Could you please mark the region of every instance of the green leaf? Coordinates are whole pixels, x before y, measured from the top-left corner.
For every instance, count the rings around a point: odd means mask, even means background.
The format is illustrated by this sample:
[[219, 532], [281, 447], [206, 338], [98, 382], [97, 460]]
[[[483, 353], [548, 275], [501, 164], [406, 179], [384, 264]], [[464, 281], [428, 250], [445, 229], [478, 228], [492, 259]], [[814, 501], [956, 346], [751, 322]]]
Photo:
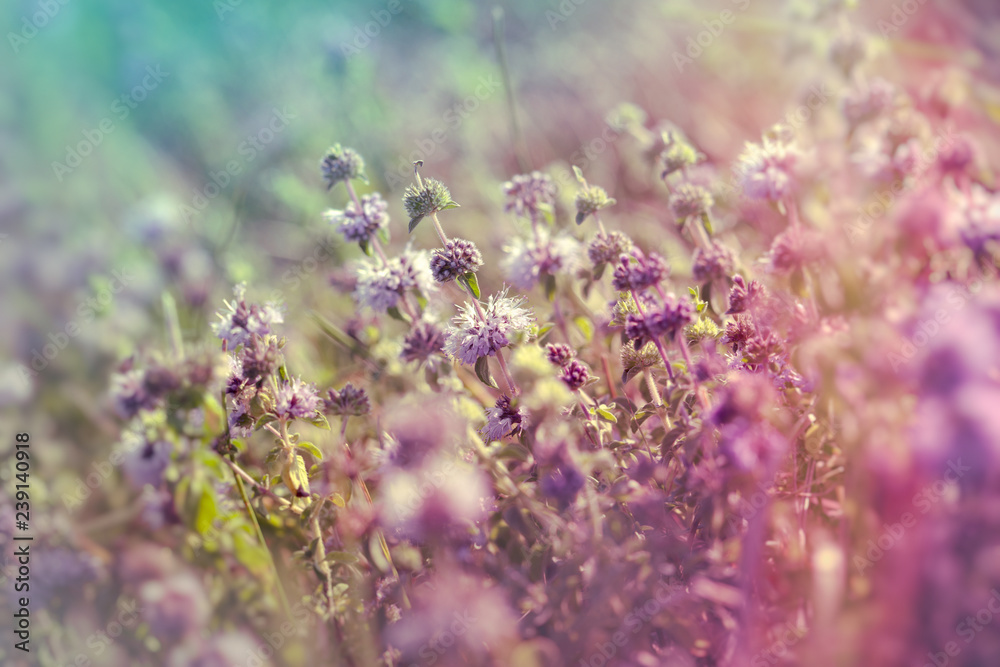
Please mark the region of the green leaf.
[[491, 376], [488, 361], [488, 357], [484, 356], [478, 358], [475, 365], [475, 372], [480, 381], [492, 388], [498, 388], [498, 386]]
[[586, 181], [584, 178], [582, 170], [577, 166], [573, 164], [573, 171], [577, 180], [583, 185], [586, 186]]
[[412, 233], [417, 226], [422, 220], [424, 216], [420, 215], [421, 216], [416, 216], [410, 219], [408, 226], [408, 232]]
[[305, 497], [309, 495], [309, 482], [304, 460], [301, 456], [295, 455], [292, 463], [289, 469], [289, 477], [292, 483], [290, 487], [295, 494], [301, 497]]
[[342, 508], [346, 508], [346, 501], [340, 493], [335, 493], [329, 496], [330, 503], [331, 502], [338, 507]]
[[547, 323], [538, 328], [537, 335], [538, 338], [542, 338], [548, 333], [555, 327], [555, 323]]
[[387, 314], [394, 319], [403, 322], [407, 322], [403, 315], [400, 311], [398, 307], [394, 306], [387, 309]]
[[373, 256], [373, 249], [366, 238], [363, 240], [359, 241], [359, 247], [365, 254], [369, 256]]
[[538, 203], [538, 209], [542, 214], [547, 224], [551, 225], [555, 222], [555, 217], [554, 208], [550, 205], [546, 203]]
[[218, 507], [213, 493], [210, 486], [205, 485], [202, 490], [198, 503], [194, 524], [194, 526], [198, 533], [203, 534], [210, 528], [218, 515]]
[[593, 339], [594, 329], [592, 322], [587, 318], [581, 315], [574, 318], [574, 323], [584, 336], [587, 342], [589, 342]]
[[236, 558], [252, 572], [259, 576], [266, 576], [270, 569], [270, 562], [268, 554], [260, 544], [250, 535], [244, 531], [238, 531], [233, 534], [234, 546], [234, 551]]
[[328, 431], [332, 430], [330, 425], [325, 415], [317, 412], [315, 417], [307, 420], [312, 424], [317, 427]]
[[595, 408], [596, 414], [608, 422], [617, 423], [617, 419], [612, 412], [602, 405]]
[[264, 462], [268, 464], [278, 460], [278, 458], [284, 451], [283, 445], [278, 445], [270, 450], [266, 456]]
[[587, 215], [587, 214], [578, 211], [575, 220], [577, 225], [582, 225]]
[[299, 442], [296, 446], [301, 449], [307, 452], [317, 460], [322, 462], [323, 456], [321, 452], [314, 443], [310, 442]]
[[463, 275], [462, 278], [463, 282], [467, 285], [473, 296], [477, 299], [481, 298], [481, 293], [476, 273], [470, 272]]
[[444, 207], [440, 209], [441, 211], [448, 210], [460, 207], [458, 203], [453, 201], [449, 201], [448, 203], [444, 205]]
[[268, 413], [261, 417], [254, 423], [253, 430], [257, 430], [261, 428], [265, 425], [272, 422], [276, 421], [277, 417], [272, 414]]
[[701, 217], [702, 222], [706, 231], [708, 235], [712, 235], [714, 233], [710, 217], [707, 213], [703, 213]]
[[555, 300], [557, 284], [555, 275], [550, 274], [546, 274], [544, 282], [544, 286], [547, 299], [551, 302]]
[[327, 561], [346, 564], [353, 564], [359, 562], [358, 556], [347, 552], [337, 551], [327, 553], [326, 558]]

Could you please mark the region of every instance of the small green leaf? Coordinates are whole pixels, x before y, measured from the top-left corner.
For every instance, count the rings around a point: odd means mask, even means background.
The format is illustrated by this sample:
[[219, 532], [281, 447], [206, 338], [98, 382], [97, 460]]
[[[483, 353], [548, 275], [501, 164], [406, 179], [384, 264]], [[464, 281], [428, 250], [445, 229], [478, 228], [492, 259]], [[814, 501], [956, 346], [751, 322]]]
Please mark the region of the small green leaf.
[[310, 494], [308, 476], [305, 465], [304, 459], [300, 455], [295, 455], [292, 463], [289, 469], [289, 476], [292, 483], [290, 486], [291, 490], [299, 497], [306, 497]]
[[586, 213], [582, 212], [578, 212], [575, 219], [577, 225], [582, 225], [587, 215]]
[[335, 493], [330, 495], [328, 499], [336, 506], [342, 508], [346, 508], [346, 502], [343, 496], [339, 493]]
[[583, 185], [586, 186], [586, 181], [584, 178], [582, 170], [577, 166], [573, 164], [573, 171], [577, 180]]
[[408, 232], [412, 233], [417, 226], [422, 220], [424, 216], [420, 215], [421, 216], [416, 216], [410, 219], [408, 227]]
[[544, 282], [544, 286], [547, 299], [551, 302], [555, 300], [557, 284], [555, 275], [550, 274], [546, 274]]
[[554, 224], [555, 218], [554, 208], [550, 205], [546, 203], [538, 203], [538, 209], [542, 214], [546, 222], [550, 225]]
[[307, 420], [312, 424], [317, 427], [327, 431], [331, 430], [330, 425], [326, 417], [322, 414], [317, 412], [315, 417]]
[[277, 417], [272, 414], [268, 413], [261, 417], [254, 423], [253, 430], [261, 429], [264, 425], [276, 421]]
[[605, 420], [613, 423], [617, 423], [617, 419], [612, 412], [602, 405], [595, 408], [596, 414]]
[[234, 532], [233, 541], [234, 551], [236, 558], [252, 572], [259, 576], [264, 576], [269, 572], [270, 562], [268, 555], [255, 539], [246, 532], [242, 531]]
[[449, 201], [448, 203], [444, 205], [444, 207], [440, 209], [441, 211], [448, 210], [460, 207], [458, 203], [453, 201]]
[[538, 328], [537, 335], [538, 338], [542, 338], [548, 333], [555, 327], [555, 323], [547, 323]]
[[264, 462], [268, 464], [278, 460], [278, 457], [282, 454], [284, 450], [283, 446], [279, 445], [270, 450], [266, 456]]
[[701, 217], [702, 222], [706, 231], [708, 235], [712, 235], [714, 233], [710, 217], [707, 213], [703, 213]]
[[467, 285], [473, 296], [477, 299], [481, 298], [481, 293], [476, 274], [472, 272], [470, 272], [463, 275], [462, 278], [463, 282]]
[[478, 358], [475, 365], [475, 372], [480, 381], [492, 388], [498, 388], [498, 386], [491, 376], [488, 361], [488, 357], [484, 356]]
[[359, 241], [359, 247], [365, 254], [369, 256], [373, 256], [373, 250], [367, 239]]
[[400, 311], [398, 307], [392, 306], [387, 309], [387, 314], [394, 319], [403, 322], [407, 321], [403, 315]]
[[323, 456], [321, 452], [314, 443], [310, 442], [299, 442], [296, 446], [301, 449], [307, 452], [317, 460], [319, 461], [323, 460]]
[[195, 519], [194, 526], [198, 533], [203, 534], [210, 528], [218, 515], [218, 507], [214, 495], [209, 485], [205, 485], [202, 490], [198, 503]]

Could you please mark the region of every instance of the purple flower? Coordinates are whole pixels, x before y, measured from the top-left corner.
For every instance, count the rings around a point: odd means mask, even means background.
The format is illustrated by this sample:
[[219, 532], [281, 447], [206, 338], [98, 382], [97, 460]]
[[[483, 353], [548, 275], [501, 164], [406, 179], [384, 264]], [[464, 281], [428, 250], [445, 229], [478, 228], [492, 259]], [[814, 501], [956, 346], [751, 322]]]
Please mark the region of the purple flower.
[[695, 280], [702, 283], [719, 280], [732, 274], [735, 267], [735, 256], [732, 250], [717, 242], [713, 242], [710, 248], [706, 251], [699, 248], [695, 251], [692, 273]]
[[430, 269], [435, 281], [445, 283], [469, 273], [476, 273], [482, 265], [482, 256], [474, 243], [463, 239], [455, 238], [448, 241], [444, 248], [434, 250], [430, 262]]
[[334, 144], [327, 152], [321, 161], [320, 166], [323, 177], [327, 184], [328, 190], [341, 181], [346, 181], [350, 179], [359, 179], [366, 180], [364, 174], [364, 160], [354, 149], [343, 147], [339, 144]]
[[[169, 465], [174, 447], [170, 442], [163, 440], [157, 440], [150, 442], [146, 442], [137, 447], [133, 447], [122, 461], [122, 470], [131, 484], [139, 490], [147, 484], [157, 488], [163, 480], [164, 473]], [[130, 434], [140, 441], [142, 437], [137, 434]]]
[[579, 390], [589, 382], [591, 378], [590, 373], [586, 366], [577, 360], [574, 359], [568, 362], [560, 375], [560, 379], [573, 391]]
[[122, 374], [114, 376], [110, 393], [117, 413], [124, 419], [128, 420], [133, 418], [141, 411], [155, 409], [160, 403], [158, 398], [149, 394], [144, 383], [145, 373], [138, 369], [134, 369]]
[[713, 196], [706, 188], [690, 183], [682, 183], [674, 190], [669, 199], [669, 206], [677, 221], [683, 221], [693, 217], [697, 217], [707, 213], [714, 204]]
[[492, 295], [485, 305], [467, 303], [460, 314], [453, 319], [453, 325], [446, 331], [445, 350], [449, 355], [469, 365], [474, 365], [480, 357], [495, 356], [500, 349], [509, 345], [511, 336], [518, 332], [526, 330], [531, 325], [532, 317], [529, 311], [521, 306], [524, 299], [520, 297], [508, 297], [506, 290], [496, 295]]
[[815, 261], [820, 258], [822, 252], [814, 237], [809, 233], [804, 231], [799, 227], [790, 227], [775, 238], [767, 258], [772, 271], [779, 274], [786, 274], [802, 268], [809, 263]]
[[575, 357], [575, 353], [572, 348], [568, 345], [560, 343], [547, 344], [546, 351], [547, 359], [553, 364], [560, 367], [564, 367]]
[[176, 641], [203, 628], [209, 619], [211, 608], [201, 583], [194, 575], [187, 573], [179, 573], [162, 580], [153, 580], [146, 583], [140, 588], [138, 597], [144, 610], [144, 619], [149, 625], [151, 631], [160, 641], [171, 642]]
[[321, 402], [314, 385], [305, 383], [300, 378], [291, 378], [287, 383], [280, 385], [274, 398], [274, 414], [283, 419], [310, 419], [315, 417]]
[[488, 442], [500, 440], [505, 437], [518, 435], [526, 425], [527, 413], [523, 407], [514, 407], [510, 398], [504, 394], [497, 399], [495, 407], [486, 409], [487, 421], [481, 432]]
[[656, 253], [645, 255], [637, 249], [633, 254], [634, 262], [626, 255], [621, 256], [618, 264], [615, 268], [612, 285], [617, 291], [628, 291], [633, 290], [639, 292], [664, 280], [668, 274], [668, 268], [664, 259]]
[[99, 579], [101, 572], [101, 566], [99, 561], [88, 553], [64, 548], [50, 548], [37, 551], [31, 548], [31, 602], [32, 610], [46, 608], [54, 598], [77, 599], [82, 597], [82, 586]]
[[750, 318], [746, 316], [737, 315], [733, 321], [727, 323], [725, 332], [722, 338], [722, 342], [727, 345], [731, 345], [734, 352], [741, 351], [749, 340], [756, 335], [756, 331]]
[[567, 463], [541, 477], [539, 487], [542, 495], [553, 499], [561, 510], [568, 508], [573, 502], [579, 492], [585, 484], [585, 478], [582, 474], [574, 465]]
[[729, 308], [725, 314], [734, 314], [750, 311], [763, 304], [766, 297], [766, 293], [763, 286], [757, 280], [751, 280], [749, 285], [742, 276], [737, 275], [733, 277], [733, 285], [729, 297]]
[[735, 169], [740, 184], [744, 193], [748, 198], [776, 202], [786, 199], [790, 195], [794, 182], [794, 169], [798, 159], [798, 152], [794, 147], [780, 140], [765, 137], [761, 144], [747, 143], [745, 149], [738, 159]]
[[502, 188], [506, 199], [504, 207], [504, 212], [512, 212], [519, 216], [537, 219], [543, 207], [552, 207], [555, 201], [556, 191], [556, 186], [550, 177], [538, 171], [532, 173], [514, 176], [511, 180], [503, 184]]
[[324, 218], [337, 227], [347, 242], [367, 242], [378, 232], [387, 227], [389, 220], [387, 211], [388, 205], [378, 192], [360, 197], [360, 211], [353, 201], [349, 203], [344, 210], [329, 210], [324, 213]]
[[665, 336], [672, 342], [684, 328], [694, 320], [695, 308], [689, 300], [679, 299], [672, 293], [668, 293], [662, 306], [656, 307], [646, 311], [644, 315], [637, 313], [631, 313], [627, 316], [625, 324], [625, 338], [633, 342], [634, 346], [640, 349], [647, 343]]
[[360, 416], [366, 414], [370, 411], [370, 402], [365, 390], [348, 383], [340, 390], [329, 389], [326, 397], [323, 401], [324, 411], [335, 416]]
[[248, 343], [252, 334], [264, 336], [271, 333], [271, 325], [283, 322], [283, 317], [279, 309], [273, 304], [267, 304], [263, 306], [256, 304], [247, 304], [245, 300], [246, 283], [239, 283], [234, 288], [235, 299], [231, 302], [224, 301], [225, 310], [218, 313], [220, 321], [213, 324], [212, 328], [217, 337], [223, 340], [227, 348], [233, 350], [240, 345]]
[[403, 360], [409, 362], [429, 362], [434, 356], [443, 354], [444, 346], [444, 333], [435, 325], [426, 321], [421, 321], [415, 325], [405, 337], [403, 343], [403, 347], [400, 355]]
[[435, 291], [435, 284], [430, 269], [428, 255], [426, 251], [414, 251], [409, 249], [399, 256], [389, 259], [387, 264], [382, 264], [380, 259], [363, 262], [358, 269], [358, 278], [354, 296], [359, 305], [370, 308], [376, 312], [383, 312], [397, 306], [402, 295], [408, 291], [418, 292], [425, 296]]
[[569, 236], [561, 235], [551, 238], [546, 228], [539, 228], [533, 236], [527, 239], [515, 238], [503, 248], [505, 255], [500, 262], [506, 277], [512, 284], [523, 290], [528, 290], [535, 286], [544, 275], [554, 276], [560, 273], [572, 273], [579, 263], [580, 247], [579, 243]]
[[587, 250], [590, 261], [596, 266], [609, 263], [618, 262], [621, 256], [630, 253], [634, 247], [630, 238], [618, 231], [611, 231], [606, 234], [598, 233], [590, 243]]

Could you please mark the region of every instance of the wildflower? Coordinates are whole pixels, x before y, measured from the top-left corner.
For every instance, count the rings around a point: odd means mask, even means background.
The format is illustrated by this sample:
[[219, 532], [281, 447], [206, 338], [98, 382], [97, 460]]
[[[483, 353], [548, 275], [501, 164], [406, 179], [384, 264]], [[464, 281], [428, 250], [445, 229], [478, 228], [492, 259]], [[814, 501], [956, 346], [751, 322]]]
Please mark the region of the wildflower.
[[485, 306], [466, 304], [459, 315], [453, 319], [453, 324], [446, 333], [445, 350], [448, 354], [471, 366], [481, 357], [496, 355], [500, 349], [510, 344], [510, 336], [519, 331], [524, 331], [530, 326], [532, 319], [530, 312], [522, 307], [523, 298], [515, 297], [508, 297], [505, 289], [501, 294], [491, 296]]
[[408, 291], [414, 291], [424, 295], [428, 294], [434, 290], [434, 282], [426, 252], [406, 250], [402, 255], [389, 259], [385, 265], [379, 260], [362, 263], [358, 270], [358, 278], [354, 295], [359, 305], [370, 308], [376, 312], [384, 312], [391, 308], [396, 307], [403, 294]]
[[161, 439], [144, 443], [141, 435], [132, 432], [123, 437], [136, 439], [133, 444], [140, 444], [131, 451], [122, 459], [122, 469], [129, 482], [137, 489], [141, 489], [147, 484], [157, 488], [163, 480], [163, 476], [170, 462], [174, 446], [169, 442]]
[[821, 254], [821, 249], [812, 235], [797, 227], [790, 227], [776, 237], [773, 242], [767, 257], [771, 270], [776, 273], [786, 274], [802, 268], [807, 264], [819, 258]]
[[349, 382], [340, 390], [329, 389], [323, 401], [323, 412], [337, 416], [360, 416], [366, 414], [370, 411], [370, 403], [367, 394], [363, 388], [356, 387]]
[[353, 149], [343, 147], [339, 144], [334, 144], [327, 152], [321, 161], [321, 171], [327, 186], [328, 190], [338, 183], [352, 179], [360, 179], [367, 182], [364, 172], [364, 159]]
[[514, 176], [511, 180], [503, 184], [502, 188], [506, 199], [504, 207], [504, 212], [512, 212], [519, 216], [528, 217], [533, 220], [538, 219], [538, 215], [545, 210], [550, 210], [555, 201], [556, 191], [556, 186], [550, 177], [538, 171], [532, 173]]
[[115, 376], [112, 381], [111, 396], [117, 413], [124, 419], [129, 420], [136, 416], [140, 411], [156, 409], [160, 402], [156, 397], [149, 394], [144, 385], [145, 374], [140, 369], [133, 369], [126, 373]]
[[689, 344], [699, 343], [704, 340], [717, 338], [721, 331], [714, 321], [708, 318], [701, 318], [686, 329], [686, 339]]
[[620, 353], [623, 370], [622, 382], [626, 382], [631, 378], [647, 369], [661, 364], [662, 360], [656, 347], [653, 343], [649, 342], [641, 346], [637, 346], [633, 340], [628, 340], [623, 343]]
[[560, 367], [564, 367], [575, 357], [575, 353], [572, 348], [568, 345], [560, 343], [554, 344], [547, 344], [546, 351], [547, 358], [552, 364]]
[[406, 362], [428, 362], [434, 355], [442, 354], [444, 346], [444, 333], [436, 326], [430, 322], [422, 321], [415, 325], [405, 337], [403, 343], [403, 348], [400, 356]]
[[606, 233], [598, 233], [590, 243], [587, 250], [589, 259], [596, 266], [613, 262], [617, 262], [622, 255], [630, 253], [633, 247], [633, 243], [629, 237], [618, 231], [613, 231]]
[[560, 378], [571, 390], [575, 391], [585, 386], [591, 379], [590, 373], [586, 366], [577, 360], [573, 359], [568, 362], [563, 369]]
[[741, 315], [737, 315], [733, 321], [727, 323], [725, 332], [722, 338], [722, 342], [727, 345], [731, 345], [734, 352], [740, 352], [749, 340], [756, 335], [756, 331], [751, 320], [748, 316]]
[[274, 398], [274, 405], [273, 412], [281, 419], [310, 419], [314, 417], [321, 404], [321, 402], [314, 385], [305, 383], [300, 378], [291, 378], [288, 382], [279, 386]]
[[506, 395], [502, 395], [496, 400], [495, 407], [486, 409], [487, 423], [480, 431], [488, 441], [497, 441], [509, 435], [516, 436], [521, 432], [526, 424], [527, 412], [523, 407], [514, 407], [510, 398]]
[[661, 307], [650, 309], [643, 315], [636, 313], [630, 313], [626, 319], [624, 337], [640, 348], [648, 342], [656, 340], [663, 336], [672, 341], [681, 330], [693, 321], [695, 309], [690, 301], [679, 299], [674, 294], [668, 293], [664, 303]]
[[702, 283], [719, 280], [732, 274], [735, 267], [735, 257], [733, 252], [727, 247], [717, 242], [713, 242], [711, 246], [707, 251], [699, 248], [695, 251], [692, 273], [695, 280]]
[[745, 149], [738, 159], [735, 170], [744, 193], [748, 198], [780, 202], [790, 195], [793, 183], [793, 171], [798, 159], [798, 151], [791, 145], [781, 140], [765, 137], [760, 145], [747, 142]]
[[233, 367], [239, 374], [231, 377], [230, 381], [242, 382], [259, 388], [265, 379], [273, 375], [281, 364], [281, 358], [279, 342], [275, 335], [261, 336], [254, 334], [240, 352], [237, 360], [238, 365]]
[[742, 276], [738, 275], [733, 277], [733, 285], [729, 297], [729, 308], [725, 314], [734, 314], [749, 311], [762, 304], [766, 296], [764, 288], [758, 281], [752, 279], [748, 285]]
[[561, 272], [570, 273], [576, 268], [580, 245], [573, 239], [563, 234], [551, 239], [546, 229], [541, 228], [529, 239], [516, 238], [503, 249], [505, 253], [501, 265], [509, 281], [520, 289], [527, 290], [533, 287], [544, 276], [553, 276]]
[[480, 252], [474, 243], [463, 239], [455, 238], [448, 241], [444, 248], [435, 250], [430, 261], [430, 270], [435, 281], [443, 283], [451, 281], [466, 274], [477, 272], [483, 263]]
[[706, 188], [690, 183], [682, 183], [672, 193], [669, 200], [669, 205], [677, 221], [682, 221], [706, 214], [714, 204], [713, 196]]
[[687, 142], [681, 138], [677, 138], [674, 134], [670, 133], [667, 138], [669, 142], [666, 147], [661, 153], [659, 157], [659, 161], [661, 165], [661, 178], [665, 179], [673, 173], [685, 167], [695, 164], [698, 160], [699, 156], [697, 151]]
[[405, 208], [410, 217], [409, 228], [411, 232], [422, 219], [426, 216], [458, 206], [452, 199], [448, 188], [441, 182], [432, 178], [422, 179], [417, 185], [409, 185], [404, 192], [403, 199]]
[[224, 301], [226, 312], [216, 313], [221, 320], [213, 324], [213, 331], [217, 337], [223, 340], [227, 349], [233, 349], [248, 342], [253, 334], [265, 336], [271, 332], [271, 325], [283, 322], [283, 317], [279, 309], [273, 304], [267, 304], [263, 306], [256, 304], [247, 304], [245, 300], [246, 283], [239, 283], [234, 288], [234, 298], [233, 302]]
[[639, 292], [660, 282], [665, 279], [668, 273], [668, 268], [664, 259], [654, 252], [644, 256], [640, 251], [636, 250], [631, 261], [628, 256], [621, 256], [619, 263], [615, 268], [612, 285], [617, 291], [625, 291], [634, 290]]
[[149, 626], [152, 633], [160, 640], [171, 642], [176, 641], [203, 628], [209, 619], [211, 607], [201, 583], [194, 575], [184, 572], [171, 575], [167, 579], [147, 581], [140, 589], [138, 597], [144, 611], [143, 619]]
[[389, 220], [387, 211], [388, 205], [378, 192], [360, 197], [360, 209], [353, 201], [347, 204], [344, 210], [328, 210], [323, 214], [326, 220], [337, 227], [339, 232], [343, 235], [346, 241], [351, 242], [367, 243], [380, 231], [387, 227]]

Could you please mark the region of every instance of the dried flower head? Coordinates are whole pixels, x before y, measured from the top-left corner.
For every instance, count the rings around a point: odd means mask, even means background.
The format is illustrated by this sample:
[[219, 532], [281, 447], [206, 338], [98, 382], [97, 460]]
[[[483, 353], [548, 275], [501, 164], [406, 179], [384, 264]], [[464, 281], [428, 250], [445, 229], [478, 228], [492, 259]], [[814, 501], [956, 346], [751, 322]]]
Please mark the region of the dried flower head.
[[367, 181], [364, 171], [364, 160], [354, 149], [343, 147], [338, 143], [329, 148], [326, 154], [321, 161], [321, 171], [329, 189], [341, 181], [346, 181], [350, 179], [359, 179]]
[[549, 211], [554, 204], [557, 190], [554, 181], [548, 176], [538, 171], [534, 171], [529, 174], [516, 175], [509, 181], [503, 184], [502, 188], [506, 199], [504, 206], [505, 212], [512, 212], [519, 216], [527, 217], [534, 220], [539, 219], [539, 215], [548, 207]]
[[387, 227], [389, 220], [387, 211], [388, 205], [379, 193], [372, 193], [361, 197], [360, 202], [360, 209], [353, 201], [349, 203], [344, 210], [329, 210], [324, 213], [324, 217], [327, 221], [336, 226], [347, 242], [367, 243], [377, 233]]
[[334, 416], [360, 416], [366, 414], [370, 411], [370, 403], [366, 391], [347, 382], [341, 390], [329, 389], [327, 395], [323, 400], [323, 411]]
[[669, 205], [676, 220], [680, 222], [692, 217], [700, 216], [707, 213], [714, 204], [712, 195], [706, 188], [690, 183], [682, 183], [674, 190], [669, 199]]
[[409, 185], [404, 192], [403, 199], [405, 209], [410, 217], [409, 228], [411, 232], [424, 217], [448, 209], [458, 207], [458, 204], [454, 202], [448, 189], [441, 181], [433, 178], [421, 179], [416, 185]]
[[573, 166], [574, 172], [581, 185], [581, 189], [575, 197], [575, 206], [577, 211], [576, 222], [579, 226], [590, 215], [595, 214], [602, 209], [615, 204], [616, 200], [609, 197], [604, 189], [598, 186], [589, 185], [584, 178], [579, 167]]
[[497, 295], [491, 295], [487, 303], [483, 305], [468, 303], [462, 308], [462, 312], [453, 319], [453, 325], [446, 331], [445, 350], [449, 355], [469, 365], [474, 365], [480, 357], [494, 356], [502, 348], [510, 345], [510, 338], [514, 333], [527, 330], [533, 320], [530, 312], [522, 306], [524, 299], [520, 297], [509, 297], [505, 290]]
[[645, 370], [662, 364], [662, 359], [656, 347], [652, 342], [648, 342], [641, 346], [636, 346], [634, 341], [626, 340], [621, 348], [621, 360], [623, 368], [622, 380], [625, 384], [630, 378]]
[[466, 274], [478, 272], [483, 263], [481, 253], [473, 242], [458, 238], [453, 238], [448, 241], [444, 248], [434, 250], [430, 262], [430, 269], [435, 281], [443, 283], [451, 281]]

